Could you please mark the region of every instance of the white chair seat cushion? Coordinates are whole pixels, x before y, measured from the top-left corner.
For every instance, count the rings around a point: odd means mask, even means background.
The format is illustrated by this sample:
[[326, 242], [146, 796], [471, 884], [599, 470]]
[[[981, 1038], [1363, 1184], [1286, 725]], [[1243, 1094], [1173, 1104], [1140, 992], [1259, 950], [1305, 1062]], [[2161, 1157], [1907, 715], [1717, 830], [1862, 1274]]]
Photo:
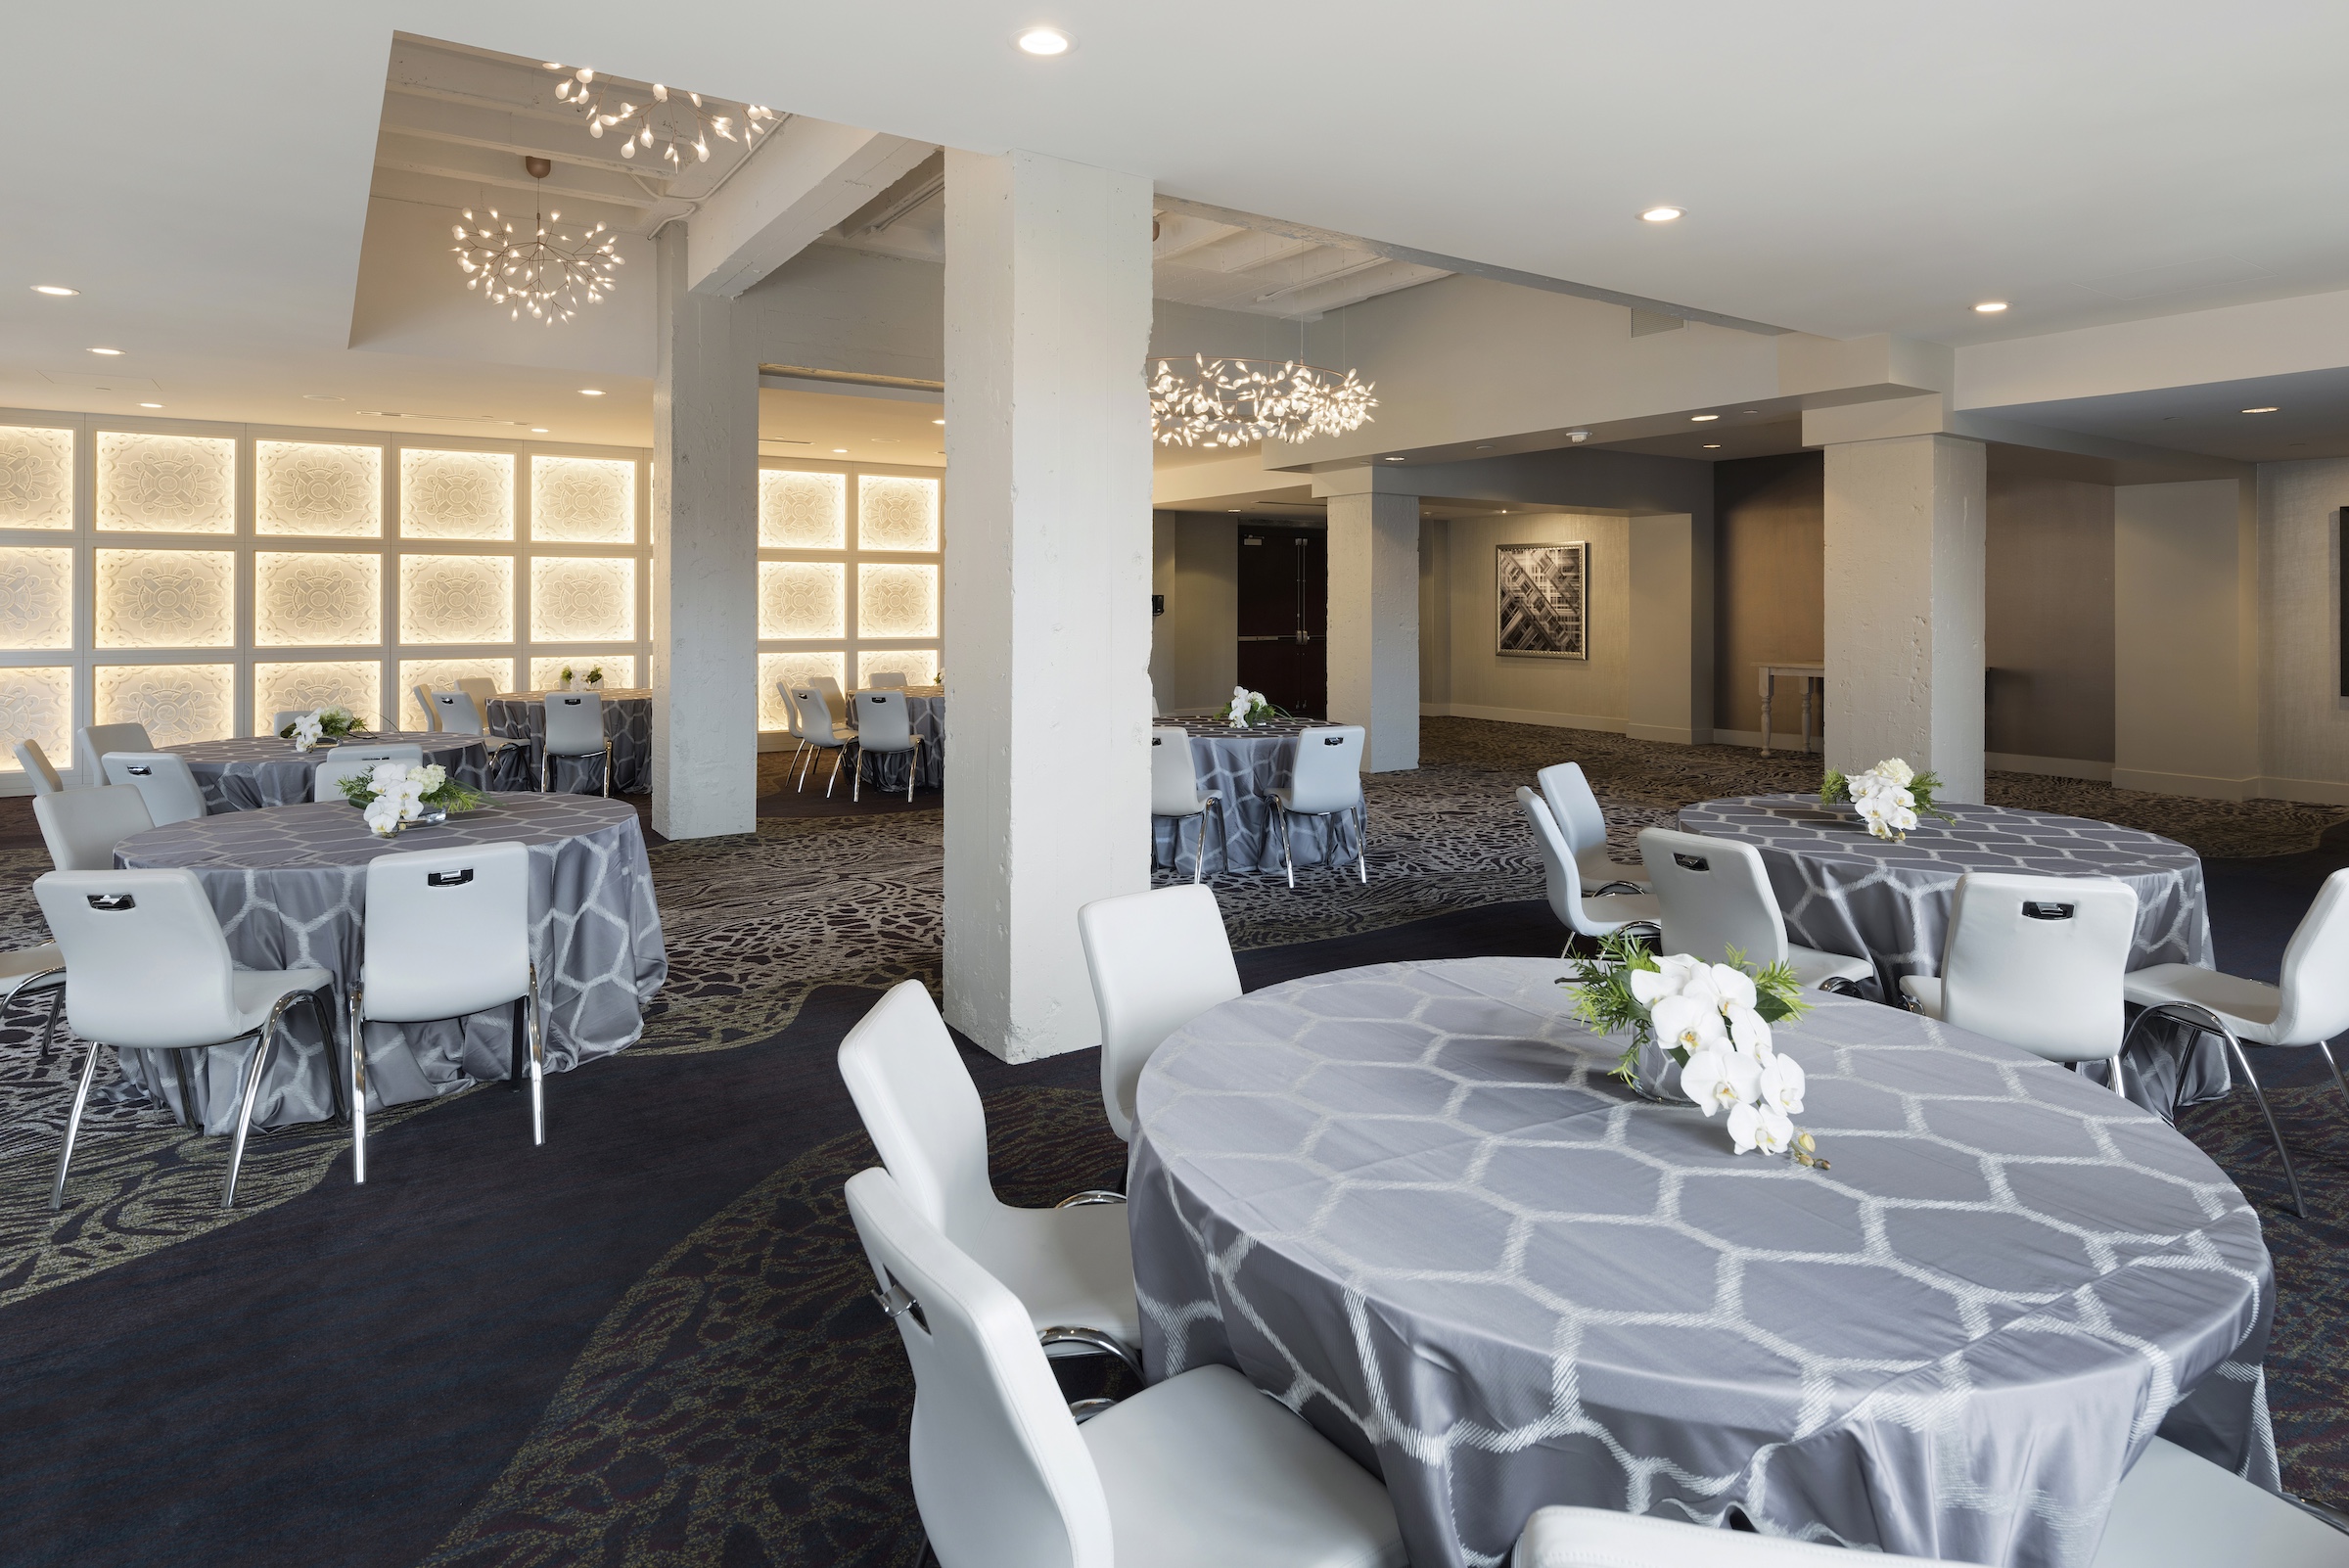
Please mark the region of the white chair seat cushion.
[[50, 942], [27, 947], [0, 953], [0, 1000], [12, 996], [34, 977], [53, 970], [62, 970], [64, 963], [62, 951], [56, 943]]
[[1904, 995], [1914, 1001], [1925, 1016], [1936, 1019], [1942, 1017], [1943, 983], [1938, 977], [1912, 975], [1903, 977], [1900, 982], [1900, 989]]
[[1406, 1560], [1391, 1504], [1383, 1486], [1285, 1407], [1260, 1393], [1239, 1372], [1219, 1363], [1183, 1373], [1118, 1404], [1079, 1428], [1098, 1471], [1109, 1508], [1116, 1568], [1404, 1568]]
[[1128, 1346], [1138, 1348], [1141, 1342], [1126, 1205], [1093, 1202], [1065, 1209], [1026, 1209], [994, 1204], [956, 1238], [975, 1260], [1022, 1301], [1038, 1330], [1056, 1327], [1092, 1327], [1111, 1334]]
[[1838, 1565], [1927, 1562], [1931, 1559], [1885, 1553], [1858, 1554], [1837, 1545], [1729, 1531], [1664, 1517], [1627, 1514], [1584, 1507], [1554, 1505], [1537, 1510], [1529, 1520], [1510, 1563], [1512, 1568], [1834, 1568]]
[[2155, 1438], [2121, 1482], [2093, 1568], [2201, 1568], [2221, 1564], [2256, 1564], [2260, 1568], [2338, 1568], [2349, 1561], [2349, 1537], [2285, 1500], [2167, 1441]]
[[232, 1001], [240, 1016], [242, 1030], [257, 1030], [265, 1024], [270, 1010], [280, 997], [293, 993], [314, 991], [332, 984], [332, 976], [321, 968], [300, 968], [288, 971], [236, 971], [232, 978]]
[[1803, 988], [1815, 988], [1829, 980], [1838, 979], [1864, 983], [1873, 978], [1875, 971], [1871, 960], [1823, 951], [1789, 943], [1786, 959]]
[[1584, 899], [1582, 902], [1585, 918], [1589, 922], [1613, 928], [1635, 921], [1660, 922], [1660, 907], [1655, 898], [1645, 895], [1609, 895]]
[[1644, 889], [1648, 886], [1642, 866], [1635, 864], [1621, 864], [1609, 859], [1606, 848], [1601, 846], [1577, 853], [1578, 869], [1585, 886], [1594, 888], [1613, 882], [1627, 882]]
[[2231, 975], [2186, 964], [2163, 964], [2133, 972], [2124, 978], [2123, 991], [2126, 1001], [2142, 1006], [2184, 1001], [2215, 1012], [2240, 1038], [2256, 1043], [2270, 1043], [2282, 1001], [2279, 988]]

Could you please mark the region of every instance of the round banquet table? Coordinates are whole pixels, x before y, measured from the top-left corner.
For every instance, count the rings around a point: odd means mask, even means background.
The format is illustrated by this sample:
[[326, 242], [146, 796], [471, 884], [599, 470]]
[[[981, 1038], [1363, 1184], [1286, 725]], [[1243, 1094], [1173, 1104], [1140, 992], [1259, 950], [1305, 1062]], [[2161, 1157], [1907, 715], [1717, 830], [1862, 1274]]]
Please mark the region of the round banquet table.
[[[650, 792], [652, 771], [652, 693], [650, 688], [609, 688], [599, 691], [605, 734], [612, 748], [612, 795]], [[484, 722], [492, 735], [528, 741], [528, 778], [521, 787], [537, 791], [543, 770], [546, 690], [493, 694]], [[600, 758], [558, 758], [554, 781], [557, 792], [601, 792]], [[574, 695], [586, 695], [584, 687]]]
[[[2200, 858], [2185, 845], [2147, 832], [2065, 815], [1983, 805], [1951, 805], [1952, 824], [1924, 816], [1903, 844], [1871, 838], [1849, 806], [1823, 807], [1815, 796], [1762, 796], [1703, 802], [1681, 809], [1678, 824], [1684, 830], [1752, 844], [1761, 853], [1792, 941], [1820, 950], [1872, 958], [1885, 1000], [1897, 1001], [1901, 976], [1938, 974], [1958, 879], [1967, 872], [2109, 877], [2128, 883], [2138, 895], [2139, 910], [2129, 968], [2175, 962], [2212, 966], [2214, 959]], [[2124, 1084], [2132, 1099], [2162, 1114], [2227, 1093], [2232, 1084], [2222, 1040], [2179, 1026], [2155, 1025], [2139, 1033], [2124, 1063]], [[2082, 1071], [2101, 1084], [2107, 1069], [2100, 1062]]]
[[[1221, 813], [1211, 808], [1202, 819], [1153, 818], [1154, 864], [1180, 872], [1189, 866], [1194, 850], [1204, 842], [1204, 872], [1211, 875], [1229, 870], [1279, 873], [1283, 867], [1280, 832], [1272, 825], [1274, 790], [1288, 786], [1299, 735], [1307, 728], [1327, 727], [1326, 720], [1277, 719], [1242, 727], [1193, 716], [1156, 719], [1154, 723], [1187, 730], [1199, 793], [1221, 801]], [[1291, 858], [1300, 866], [1335, 863], [1353, 864], [1366, 824], [1366, 802], [1357, 812], [1289, 818]]]
[[[924, 788], [943, 788], [944, 776], [945, 712], [942, 686], [903, 688], [911, 731], [922, 738], [919, 767], [915, 782]], [[906, 775], [913, 754], [903, 753], [858, 754], [863, 774], [862, 787], [887, 791], [903, 791], [906, 787]]]
[[[195, 871], [221, 922], [234, 961], [248, 969], [326, 968], [337, 980], [336, 1049], [326, 1049], [305, 1007], [292, 1008], [255, 1100], [254, 1125], [267, 1128], [324, 1120], [335, 1114], [330, 1063], [347, 1084], [347, 1018], [339, 1010], [358, 970], [367, 862], [385, 853], [519, 841], [530, 850], [530, 946], [541, 994], [546, 1066], [554, 1072], [618, 1052], [640, 1037], [641, 1011], [666, 980], [668, 964], [643, 838], [633, 807], [595, 797], [504, 793], [439, 826], [408, 828], [392, 841], [378, 840], [348, 804], [320, 803], [210, 816], [136, 834], [116, 846], [116, 866], [134, 869], [184, 867]], [[369, 1105], [383, 1106], [429, 1098], [509, 1076], [514, 1009], [501, 1007], [455, 1021], [367, 1027]], [[209, 1133], [232, 1131], [250, 1047], [184, 1053], [194, 1117]], [[122, 1074], [175, 1113], [187, 1117], [169, 1052], [121, 1051]]]
[[2155, 1431], [2272, 1489], [2279, 1484], [2261, 1371], [2273, 1309], [2273, 1272], [2256, 1215], [2217, 1166], [2163, 1122], [2073, 1074], [2009, 1047], [1860, 998], [1826, 997], [1775, 1040], [1810, 1076], [1803, 1115], [1832, 1170], [1730, 1150], [1722, 1118], [1642, 1100], [1605, 1076], [1623, 1048], [1573, 1020], [1557, 960], [1494, 958], [1378, 966], [1296, 980], [1216, 1006], [1168, 1038], [1141, 1075], [1128, 1193], [1147, 1372], [1154, 1381], [1208, 1362], [1232, 1364], [1385, 1478], [1414, 1568], [1499, 1563], [1534, 1508], [1560, 1502], [1722, 1525], [1734, 1508], [1762, 1531], [2016, 1568], [2087, 1568], [2119, 1480]]
[[[296, 753], [288, 740], [267, 736], [201, 742], [162, 748], [185, 759], [211, 813], [223, 813], [309, 803], [313, 794], [313, 775], [318, 764], [336, 758], [339, 747], [318, 747], [307, 753]], [[357, 747], [398, 744], [420, 745], [426, 762], [440, 764], [461, 781], [478, 789], [488, 786], [485, 749], [477, 737], [450, 734], [390, 731], [352, 742]]]

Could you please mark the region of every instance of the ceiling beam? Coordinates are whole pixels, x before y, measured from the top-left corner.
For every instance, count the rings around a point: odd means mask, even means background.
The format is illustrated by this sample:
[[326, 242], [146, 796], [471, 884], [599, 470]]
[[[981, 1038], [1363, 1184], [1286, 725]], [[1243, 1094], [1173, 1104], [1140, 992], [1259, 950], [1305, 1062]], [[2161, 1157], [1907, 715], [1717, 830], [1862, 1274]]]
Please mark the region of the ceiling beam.
[[378, 143], [375, 167], [512, 190], [540, 192], [552, 203], [584, 201], [637, 209], [663, 206], [665, 198], [622, 175], [576, 164], [555, 162], [545, 180], [534, 179], [525, 166], [524, 156], [509, 150], [386, 133]]
[[875, 201], [935, 152], [934, 145], [797, 115], [763, 140], [741, 169], [701, 203], [688, 224], [687, 283], [695, 293], [729, 298], [740, 296], [819, 237]]
[[1153, 263], [1164, 262], [1205, 248], [1236, 231], [1232, 227], [1196, 217], [1168, 212], [1161, 219], [1163, 233], [1153, 249]]

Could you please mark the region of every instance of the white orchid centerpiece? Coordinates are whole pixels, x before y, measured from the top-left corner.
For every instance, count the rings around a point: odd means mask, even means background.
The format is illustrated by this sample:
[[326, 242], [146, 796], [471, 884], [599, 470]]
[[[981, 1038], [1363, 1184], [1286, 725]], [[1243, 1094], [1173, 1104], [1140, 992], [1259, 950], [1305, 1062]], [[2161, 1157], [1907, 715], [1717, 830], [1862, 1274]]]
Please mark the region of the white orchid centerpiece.
[[1283, 711], [1268, 702], [1262, 693], [1235, 684], [1231, 699], [1222, 712], [1221, 716], [1236, 727], [1245, 729], [1251, 723], [1288, 716]]
[[1827, 1169], [1811, 1134], [1795, 1128], [1792, 1118], [1804, 1110], [1805, 1076], [1799, 1062], [1774, 1050], [1771, 1024], [1799, 1017], [1806, 1009], [1791, 968], [1782, 962], [1755, 972], [1732, 947], [1722, 964], [1683, 954], [1653, 955], [1638, 940], [1618, 934], [1601, 940], [1598, 958], [1577, 961], [1576, 972], [1559, 983], [1574, 985], [1576, 1014], [1604, 1034], [1630, 1028], [1634, 1038], [1613, 1075], [1636, 1083], [1643, 1047], [1654, 1047], [1679, 1065], [1679, 1090], [1708, 1117], [1725, 1110], [1733, 1153], [1786, 1154], [1806, 1166]]
[[340, 740], [360, 728], [356, 715], [347, 708], [337, 705], [320, 708], [299, 716], [278, 731], [279, 737], [291, 740], [297, 753], [306, 753], [328, 739]]
[[369, 774], [346, 777], [340, 785], [346, 800], [362, 809], [367, 827], [380, 837], [392, 838], [407, 825], [424, 819], [442, 820], [448, 812], [469, 810], [484, 802], [485, 796], [453, 779], [440, 764], [407, 765], [393, 761], [377, 764]]
[[1935, 806], [1933, 796], [1942, 784], [1933, 771], [1915, 772], [1903, 759], [1883, 760], [1868, 770], [1848, 776], [1831, 769], [1826, 772], [1820, 793], [1822, 806], [1851, 802], [1872, 836], [1893, 842], [1905, 842], [1907, 832], [1917, 827], [1920, 815], [1932, 815], [1954, 823], [1955, 817]]

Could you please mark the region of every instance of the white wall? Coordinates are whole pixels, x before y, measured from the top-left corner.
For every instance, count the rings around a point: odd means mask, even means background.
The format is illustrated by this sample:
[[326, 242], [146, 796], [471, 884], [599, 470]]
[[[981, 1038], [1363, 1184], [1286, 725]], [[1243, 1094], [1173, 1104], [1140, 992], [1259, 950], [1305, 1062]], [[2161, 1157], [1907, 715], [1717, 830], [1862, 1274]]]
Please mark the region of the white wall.
[[2257, 509], [2259, 614], [2263, 672], [2266, 792], [2284, 798], [2349, 804], [2349, 700], [2340, 696], [2340, 635], [2338, 509], [2349, 504], [2349, 458], [2259, 465]]
[[[1449, 613], [1440, 621], [1423, 615], [1422, 637], [1448, 632], [1448, 678], [1443, 686], [1423, 683], [1422, 712], [1510, 721], [1621, 732], [1629, 715], [1628, 672], [1631, 632], [1630, 519], [1601, 516], [1540, 512], [1449, 520], [1444, 532], [1448, 560], [1440, 572], [1423, 565], [1423, 592], [1431, 575], [1448, 576]], [[1497, 549], [1501, 544], [1580, 541], [1591, 544], [1587, 607], [1590, 659], [1579, 661], [1500, 655], [1495, 651], [1497, 636]]]
[[741, 296], [739, 318], [754, 338], [759, 362], [933, 380], [944, 379], [944, 267], [939, 263], [885, 255], [814, 244]]
[[1204, 710], [1226, 700], [1237, 678], [1237, 519], [1224, 515], [1163, 513], [1155, 514], [1154, 537], [1160, 548], [1161, 571], [1154, 572], [1154, 590], [1167, 594], [1167, 611], [1154, 623], [1152, 669], [1161, 711], [1175, 713]]
[[[2229, 800], [2264, 793], [2260, 778], [2256, 601], [2258, 567], [2254, 517], [2245, 485], [2234, 479], [2120, 486], [2114, 489], [2114, 783], [2119, 787]], [[2324, 578], [2312, 586], [2320, 608], [2329, 595]]]

